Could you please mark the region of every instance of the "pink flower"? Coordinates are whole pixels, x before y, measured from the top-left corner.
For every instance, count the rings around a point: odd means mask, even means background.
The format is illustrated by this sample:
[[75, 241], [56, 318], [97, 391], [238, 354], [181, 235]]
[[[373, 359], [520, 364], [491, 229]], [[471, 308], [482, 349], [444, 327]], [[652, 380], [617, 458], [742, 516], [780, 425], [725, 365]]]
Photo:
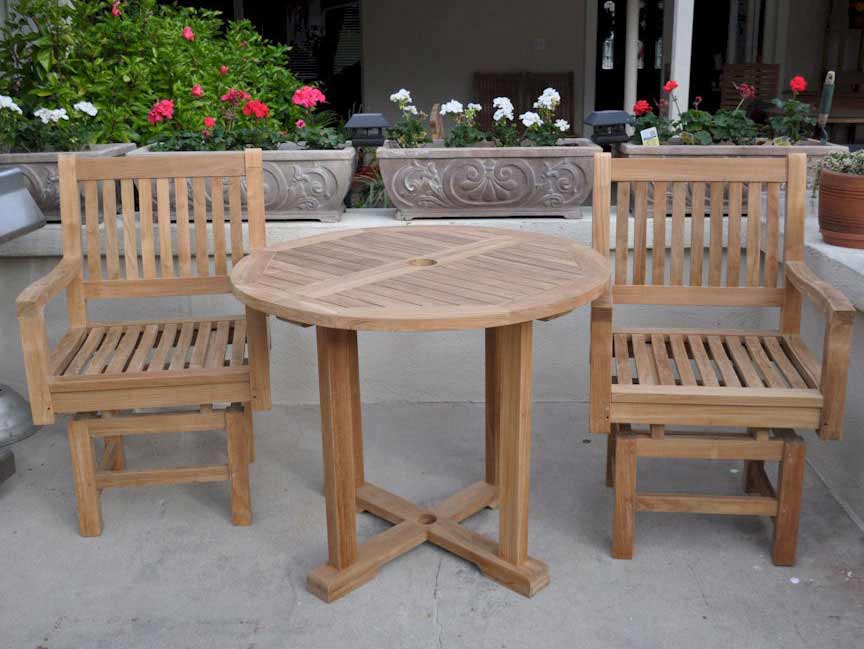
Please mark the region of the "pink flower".
[[250, 100], [245, 103], [242, 110], [243, 114], [247, 116], [253, 115], [257, 119], [262, 119], [268, 117], [270, 113], [269, 108], [265, 103], [259, 100]]
[[296, 105], [304, 107], [308, 109], [314, 108], [319, 103], [326, 102], [326, 97], [319, 89], [312, 86], [303, 86], [295, 91], [292, 101]]
[[190, 26], [185, 26], [182, 31], [182, 37], [188, 41], [194, 41], [195, 35], [193, 31]]
[[163, 119], [168, 120], [173, 119], [174, 105], [173, 100], [168, 99], [164, 99], [156, 102], [149, 112], [148, 115], [148, 120], [151, 125], [154, 125], [159, 122], [163, 121]]
[[122, 13], [120, 9], [120, 0], [115, 0], [112, 5], [111, 13], [114, 18], [119, 17]]
[[672, 92], [680, 86], [675, 80], [670, 80], [664, 85], [663, 90], [668, 94]]
[[295, 123], [295, 125], [297, 129], [301, 129], [305, 127], [306, 126], [306, 122], [302, 119], [298, 119]]
[[228, 66], [227, 66], [223, 64], [223, 65], [220, 66], [219, 71], [220, 75], [224, 76], [228, 74], [229, 70]]
[[220, 97], [221, 101], [228, 102], [238, 105], [243, 101], [250, 100], [252, 95], [244, 91], [238, 90], [232, 87], [225, 94]]
[[795, 95], [805, 91], [807, 87], [807, 82], [802, 76], [798, 75], [792, 78], [789, 83], [789, 86]]
[[735, 85], [736, 90], [742, 99], [755, 99], [757, 95], [756, 88], [746, 83], [743, 83], [739, 85]]
[[204, 93], [202, 86], [199, 84], [194, 84], [190, 91], [192, 96], [197, 97], [203, 97]]
[[214, 127], [216, 123], [216, 119], [214, 117], [210, 116], [205, 116], [203, 122], [205, 127], [209, 129]]

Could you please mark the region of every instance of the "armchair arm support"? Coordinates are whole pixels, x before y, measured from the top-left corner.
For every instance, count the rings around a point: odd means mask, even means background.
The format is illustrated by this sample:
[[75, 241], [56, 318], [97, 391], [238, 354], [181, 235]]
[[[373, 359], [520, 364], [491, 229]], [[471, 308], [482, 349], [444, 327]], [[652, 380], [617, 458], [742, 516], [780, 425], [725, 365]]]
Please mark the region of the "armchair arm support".
[[27, 312], [42, 308], [80, 276], [82, 265], [81, 259], [63, 258], [48, 274], [34, 282], [20, 293], [16, 301], [16, 308], [19, 316]]
[[841, 291], [820, 279], [803, 261], [790, 261], [785, 264], [785, 276], [802, 294], [806, 296], [825, 313], [831, 316], [838, 316], [842, 319], [854, 320], [856, 309]]
[[44, 315], [44, 308], [46, 304], [80, 277], [82, 267], [81, 260], [64, 258], [49, 274], [30, 285], [17, 298], [16, 303], [31, 410], [34, 423], [40, 425], [53, 423], [55, 418], [49, 385], [50, 373], [50, 352]]
[[610, 417], [612, 378], [612, 343], [613, 339], [612, 320], [612, 300], [610, 288], [593, 303], [591, 309], [590, 371], [589, 428], [592, 433], [602, 434], [611, 432]]
[[856, 309], [842, 292], [823, 281], [805, 264], [799, 261], [790, 261], [785, 264], [786, 277], [790, 283], [824, 312], [826, 320], [823, 348], [820, 389], [823, 396], [823, 404], [819, 432], [821, 439], [839, 439], [842, 435], [842, 423], [845, 406], [847, 377], [852, 345], [853, 327]]

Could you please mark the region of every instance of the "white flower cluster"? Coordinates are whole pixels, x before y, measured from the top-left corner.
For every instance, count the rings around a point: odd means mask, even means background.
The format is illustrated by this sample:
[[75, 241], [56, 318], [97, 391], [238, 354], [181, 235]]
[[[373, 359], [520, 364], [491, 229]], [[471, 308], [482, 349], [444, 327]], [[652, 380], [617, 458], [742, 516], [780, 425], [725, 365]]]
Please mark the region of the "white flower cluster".
[[452, 98], [450, 101], [442, 105], [440, 109], [440, 115], [455, 114], [461, 114], [465, 111], [462, 103]]
[[476, 112], [480, 112], [482, 110], [482, 106], [480, 104], [476, 103], [470, 103], [467, 105], [467, 109], [476, 113]]
[[561, 101], [560, 93], [551, 87], [550, 88], [546, 88], [534, 104], [534, 108], [539, 109], [555, 110]]
[[86, 114], [92, 117], [98, 115], [98, 110], [95, 105], [90, 102], [86, 101], [81, 101], [73, 105], [73, 107], [75, 110]]
[[542, 119], [538, 113], [529, 111], [520, 115], [519, 118], [525, 127], [530, 128], [542, 125]]
[[5, 109], [10, 110], [18, 114], [22, 114], [22, 110], [13, 99], [9, 96], [4, 95], [0, 95], [0, 109]]
[[554, 122], [555, 127], [559, 129], [560, 131], [565, 132], [569, 130], [570, 126], [569, 122], [563, 119], [559, 119]]
[[496, 123], [502, 120], [512, 121], [514, 118], [514, 107], [510, 99], [506, 97], [496, 97], [493, 101], [493, 106], [497, 109], [493, 115], [493, 119]]
[[403, 88], [398, 91], [390, 95], [390, 101], [398, 104], [412, 104], [411, 92]]
[[34, 112], [34, 116], [40, 119], [43, 124], [57, 123], [61, 120], [70, 120], [67, 111], [63, 108], [54, 109], [40, 108]]

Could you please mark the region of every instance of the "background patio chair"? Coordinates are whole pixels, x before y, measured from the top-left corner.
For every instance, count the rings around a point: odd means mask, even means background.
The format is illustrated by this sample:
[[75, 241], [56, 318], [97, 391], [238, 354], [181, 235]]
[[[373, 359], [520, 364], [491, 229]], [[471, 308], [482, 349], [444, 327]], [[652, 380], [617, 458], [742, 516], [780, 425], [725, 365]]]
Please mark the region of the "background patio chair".
[[[805, 443], [791, 428], [816, 429], [822, 439], [840, 439], [855, 309], [841, 293], [818, 279], [803, 262], [804, 242], [806, 155], [759, 159], [683, 158], [657, 160], [611, 159], [607, 153], [595, 156], [593, 243], [596, 250], [609, 255], [611, 239], [615, 241], [613, 281], [608, 294], [592, 306], [590, 426], [594, 433], [609, 433], [607, 483], [616, 489], [612, 553], [615, 558], [632, 558], [636, 511], [687, 512], [764, 515], [774, 519], [773, 561], [779, 565], [794, 565], [805, 460]], [[638, 457], [746, 460], [745, 496], [639, 493], [636, 488]], [[764, 308], [780, 313], [777, 331], [742, 331], [727, 329], [613, 327], [613, 310], [625, 305], [706, 306]], [[800, 338], [802, 298], [810, 300], [827, 317], [822, 362], [817, 361]], [[666, 426], [742, 428], [744, 433], [681, 434], [667, 431]], [[767, 477], [764, 461], [779, 461], [779, 478], [775, 487]], [[610, 218], [611, 186], [617, 181], [617, 216], [613, 229]], [[785, 184], [785, 226], [781, 243], [781, 188]], [[747, 218], [741, 218], [746, 186]], [[781, 255], [785, 278], [778, 283]], [[653, 219], [649, 219], [649, 197], [653, 197]], [[635, 425], [646, 426], [648, 432], [635, 432]], [[767, 196], [763, 219], [763, 189]], [[692, 209], [687, 216], [688, 192]]]
[[[98, 536], [102, 528], [100, 499], [103, 488], [227, 480], [231, 483], [232, 522], [238, 526], [251, 524], [248, 465], [253, 449], [251, 408], [266, 409], [270, 407], [266, 318], [259, 313], [201, 318], [154, 319], [140, 322], [94, 321], [87, 316], [89, 300], [131, 300], [230, 293], [229, 268], [244, 255], [243, 212], [247, 214], [249, 247], [258, 248], [265, 244], [261, 150], [212, 154], [173, 154], [107, 159], [61, 155], [59, 163], [63, 257], [54, 270], [25, 290], [16, 301], [33, 419], [38, 424], [51, 424], [57, 414], [69, 414], [68, 431], [81, 535]], [[123, 437], [145, 433], [208, 431], [218, 429], [227, 430], [227, 464], [148, 470], [126, 470]], [[46, 303], [65, 291], [69, 329], [52, 351], [49, 347], [44, 311]], [[92, 439], [104, 438], [104, 454], [97, 462]], [[135, 411], [155, 408], [171, 410], [145, 414]], [[172, 232], [172, 214], [176, 214], [176, 238]], [[212, 229], [212, 248], [209, 244], [208, 221]]]

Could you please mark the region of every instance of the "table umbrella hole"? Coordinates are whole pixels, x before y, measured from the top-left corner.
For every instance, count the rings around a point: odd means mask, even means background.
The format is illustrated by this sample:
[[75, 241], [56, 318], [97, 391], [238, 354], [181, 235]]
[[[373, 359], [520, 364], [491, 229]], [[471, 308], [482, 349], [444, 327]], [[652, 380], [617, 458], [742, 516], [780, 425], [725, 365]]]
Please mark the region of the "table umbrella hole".
[[437, 517], [433, 514], [429, 513], [423, 513], [418, 516], [417, 522], [422, 525], [432, 525], [437, 521]]
[[429, 266], [436, 265], [437, 261], [433, 259], [427, 258], [416, 258], [409, 261], [409, 265], [416, 266]]

